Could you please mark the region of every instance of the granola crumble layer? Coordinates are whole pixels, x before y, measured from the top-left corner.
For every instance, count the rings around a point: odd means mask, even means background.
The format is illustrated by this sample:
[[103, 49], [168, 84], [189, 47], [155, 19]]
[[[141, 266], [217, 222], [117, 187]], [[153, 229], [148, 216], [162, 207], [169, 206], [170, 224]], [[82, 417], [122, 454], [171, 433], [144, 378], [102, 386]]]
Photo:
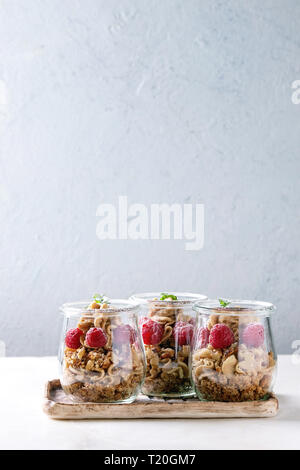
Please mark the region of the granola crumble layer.
[[260, 400], [269, 397], [269, 387], [271, 380], [269, 376], [266, 380], [265, 377], [262, 373], [254, 382], [249, 378], [239, 379], [241, 378], [231, 378], [226, 381], [223, 376], [223, 374], [216, 373], [216, 375], [204, 376], [197, 382], [196, 387], [197, 394], [200, 399], [210, 401], [239, 402]]
[[138, 371], [130, 373], [126, 376], [120, 373], [120, 375], [111, 379], [111, 377], [106, 375], [102, 378], [99, 378], [98, 374], [88, 373], [84, 372], [83, 375], [79, 375], [77, 371], [65, 370], [63, 377], [63, 383], [62, 385], [65, 393], [72, 395], [77, 400], [75, 401], [106, 403], [125, 401], [130, 399], [134, 400], [139, 392], [141, 383], [145, 374]]
[[191, 387], [191, 383], [189, 379], [184, 380], [178, 377], [170, 377], [161, 379], [159, 378], [154, 381], [151, 378], [147, 377], [142, 388], [142, 392], [146, 395], [153, 396], [162, 396], [166, 395], [169, 397], [173, 396], [174, 397], [193, 396], [194, 392]]

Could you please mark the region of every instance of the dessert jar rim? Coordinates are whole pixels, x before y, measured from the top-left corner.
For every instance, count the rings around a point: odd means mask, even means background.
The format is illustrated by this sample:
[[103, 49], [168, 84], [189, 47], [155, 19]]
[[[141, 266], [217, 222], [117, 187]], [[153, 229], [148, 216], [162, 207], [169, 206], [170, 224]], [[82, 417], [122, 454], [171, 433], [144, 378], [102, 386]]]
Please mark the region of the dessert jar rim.
[[61, 313], [69, 317], [71, 316], [75, 316], [84, 314], [92, 316], [96, 313], [98, 314], [100, 313], [111, 314], [111, 316], [120, 314], [121, 313], [137, 313], [140, 307], [139, 303], [135, 302], [130, 299], [109, 299], [109, 304], [108, 308], [102, 309], [89, 309], [88, 306], [91, 302], [90, 300], [71, 302], [64, 303], [59, 309]]
[[139, 293], [131, 295], [129, 299], [136, 302], [140, 305], [144, 305], [154, 303], [163, 307], [180, 305], [181, 306], [188, 305], [192, 305], [198, 301], [204, 301], [209, 298], [206, 295], [187, 292], [174, 292], [167, 292], [171, 295], [175, 295], [178, 297], [183, 297], [176, 300], [160, 300], [158, 297], [162, 294], [159, 292], [147, 292]]
[[235, 316], [255, 313], [256, 316], [269, 316], [276, 310], [276, 306], [269, 302], [252, 300], [230, 299], [225, 299], [230, 303], [226, 306], [222, 307], [217, 299], [208, 299], [204, 301], [196, 302], [193, 306], [193, 310], [200, 314], [208, 315], [215, 314], [225, 316]]

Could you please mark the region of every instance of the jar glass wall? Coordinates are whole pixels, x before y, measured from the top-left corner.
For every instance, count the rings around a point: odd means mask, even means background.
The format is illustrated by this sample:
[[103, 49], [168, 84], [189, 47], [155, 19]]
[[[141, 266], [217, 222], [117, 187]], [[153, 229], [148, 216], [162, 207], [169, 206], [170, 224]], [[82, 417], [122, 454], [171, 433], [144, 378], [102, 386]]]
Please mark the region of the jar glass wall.
[[61, 369], [61, 383], [65, 393], [69, 394], [75, 401], [110, 403], [132, 402], [139, 392], [145, 376], [145, 358], [138, 323], [138, 307], [134, 302], [123, 300], [110, 300], [109, 304], [104, 303], [100, 304], [92, 303], [89, 307], [87, 302], [81, 302], [64, 304], [61, 309], [64, 315], [64, 319], [59, 358]]
[[140, 326], [145, 349], [146, 363], [146, 378], [142, 389], [143, 393], [150, 396], [179, 397], [193, 396], [194, 392], [190, 376], [191, 345], [193, 340], [195, 325], [195, 313], [192, 308], [193, 303], [206, 298], [202, 295], [183, 293], [160, 294], [156, 293], [135, 294], [131, 299], [141, 304], [141, 311]]
[[272, 393], [276, 372], [276, 356], [273, 343], [270, 322], [270, 315], [275, 308], [272, 304], [264, 302], [232, 300], [225, 306], [221, 306], [219, 301], [214, 300], [195, 303], [194, 309], [197, 313], [197, 329], [193, 346], [192, 361], [192, 377], [196, 392], [200, 400], [235, 402], [265, 399]]

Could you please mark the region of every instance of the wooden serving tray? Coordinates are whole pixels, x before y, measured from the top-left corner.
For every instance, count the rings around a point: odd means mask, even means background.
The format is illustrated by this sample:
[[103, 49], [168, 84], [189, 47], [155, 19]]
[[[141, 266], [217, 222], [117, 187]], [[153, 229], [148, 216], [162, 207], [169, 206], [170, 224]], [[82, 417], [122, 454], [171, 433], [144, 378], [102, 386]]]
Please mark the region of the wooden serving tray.
[[75, 403], [62, 391], [60, 380], [48, 381], [45, 388], [45, 394], [43, 408], [44, 412], [50, 417], [56, 419], [126, 419], [155, 418], [245, 418], [272, 417], [276, 415], [279, 407], [277, 398], [273, 396], [264, 401], [259, 401], [236, 403], [214, 402], [201, 402], [197, 398], [181, 399], [176, 399], [150, 398], [143, 395], [139, 395], [134, 403], [128, 404], [101, 404], [88, 402], [86, 403]]

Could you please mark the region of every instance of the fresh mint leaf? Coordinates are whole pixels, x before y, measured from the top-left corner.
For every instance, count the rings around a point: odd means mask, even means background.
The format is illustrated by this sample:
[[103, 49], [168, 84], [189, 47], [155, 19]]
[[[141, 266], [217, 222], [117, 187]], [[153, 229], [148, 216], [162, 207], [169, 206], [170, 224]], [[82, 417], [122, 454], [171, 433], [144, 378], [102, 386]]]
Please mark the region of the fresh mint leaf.
[[225, 308], [226, 307], [232, 302], [224, 300], [220, 298], [219, 299], [220, 306]]
[[170, 294], [165, 293], [161, 293], [161, 295], [160, 300], [164, 300], [168, 298], [172, 299], [173, 300], [178, 300], [177, 297], [177, 296]]
[[107, 298], [102, 294], [100, 294], [96, 293], [93, 297], [93, 298], [96, 303], [100, 304], [106, 302], [104, 303], [109, 303]]

